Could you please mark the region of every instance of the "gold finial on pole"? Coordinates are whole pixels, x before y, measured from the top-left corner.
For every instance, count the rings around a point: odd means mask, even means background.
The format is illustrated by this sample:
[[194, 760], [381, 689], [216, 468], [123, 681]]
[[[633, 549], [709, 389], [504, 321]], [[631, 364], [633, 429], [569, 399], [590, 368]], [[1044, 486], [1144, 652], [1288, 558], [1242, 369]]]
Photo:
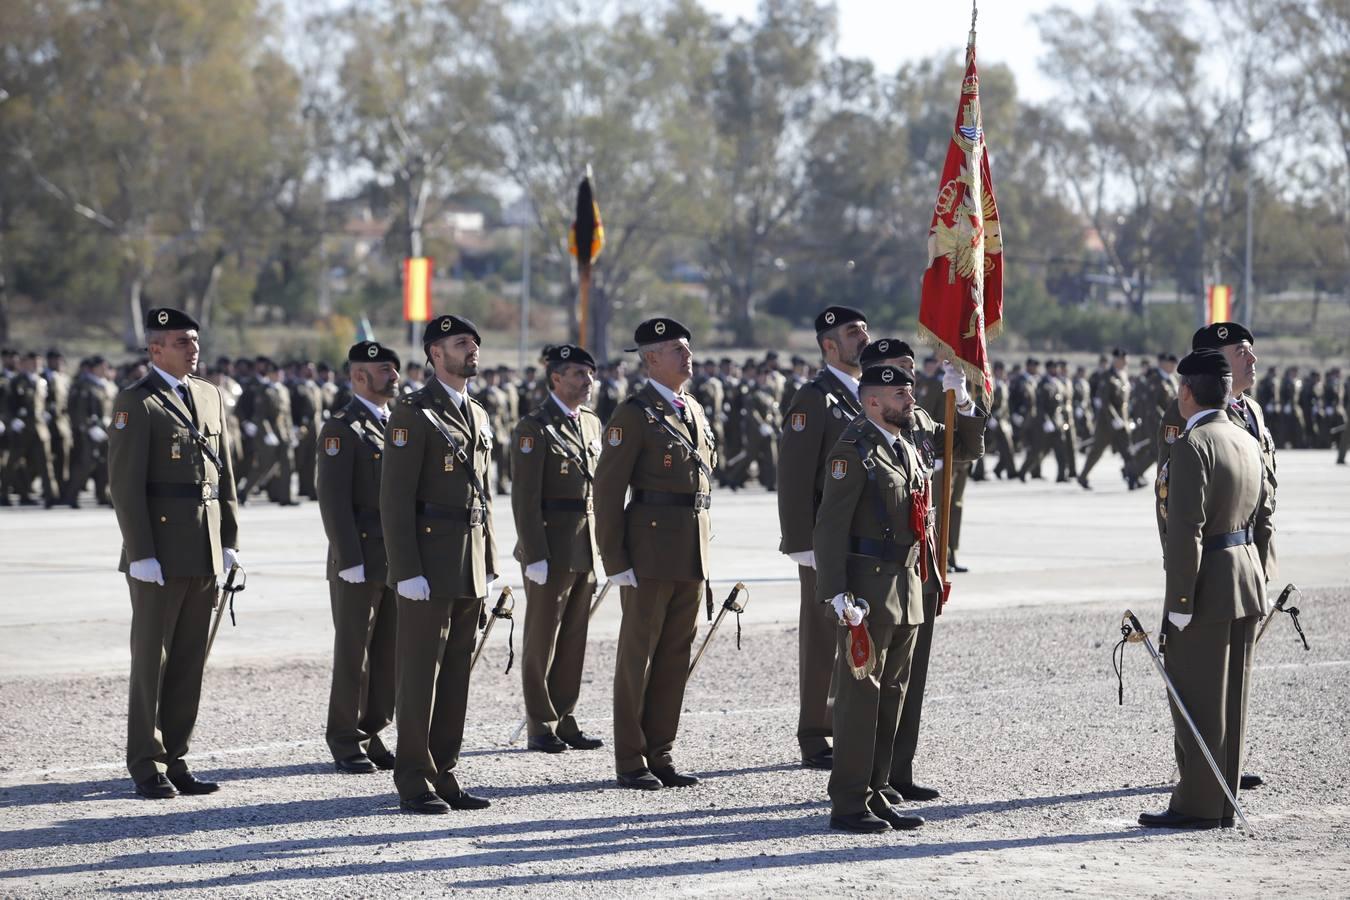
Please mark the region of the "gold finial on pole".
[[972, 12], [971, 27], [968, 42], [969, 46], [974, 46], [976, 35], [976, 24], [978, 13], [977, 4], [978, 0], [972, 0]]

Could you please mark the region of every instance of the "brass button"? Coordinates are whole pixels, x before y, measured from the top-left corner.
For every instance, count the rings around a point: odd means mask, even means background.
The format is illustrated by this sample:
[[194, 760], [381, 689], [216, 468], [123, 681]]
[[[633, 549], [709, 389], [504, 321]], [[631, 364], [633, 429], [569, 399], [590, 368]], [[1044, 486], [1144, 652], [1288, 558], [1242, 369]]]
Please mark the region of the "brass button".
[[655, 526], [656, 528], [656, 523], [655, 521], [651, 521], [650, 525], [654, 528]]
[[881, 570], [879, 566], [876, 566], [875, 569], [875, 573], [880, 573]]
[[1183, 604], [1187, 602], [1187, 598], [1183, 597], [1181, 597], [1179, 602]]
[[367, 533], [363, 531], [360, 535], [363, 539], [367, 538]]
[[380, 459], [381, 454], [377, 452], [373, 454], [373, 458], [377, 460]]
[[432, 528], [429, 526], [425, 528], [425, 533], [429, 534], [432, 532]]
[[162, 523], [166, 523], [167, 521], [167, 517], [163, 516], [160, 517], [160, 522]]

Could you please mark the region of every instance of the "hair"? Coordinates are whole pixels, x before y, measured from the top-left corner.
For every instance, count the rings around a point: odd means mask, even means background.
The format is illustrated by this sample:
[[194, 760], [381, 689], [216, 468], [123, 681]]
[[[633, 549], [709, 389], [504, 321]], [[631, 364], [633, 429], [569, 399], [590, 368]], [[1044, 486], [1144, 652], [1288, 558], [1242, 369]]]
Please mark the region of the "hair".
[[1231, 393], [1232, 383], [1232, 375], [1198, 374], [1180, 375], [1180, 384], [1189, 388], [1197, 404], [1202, 407], [1211, 408], [1222, 406]]
[[842, 328], [849, 323], [840, 323], [840, 324], [826, 330], [817, 334], [816, 340], [823, 357], [825, 353], [825, 340], [833, 340], [837, 345], [840, 341], [840, 336]]

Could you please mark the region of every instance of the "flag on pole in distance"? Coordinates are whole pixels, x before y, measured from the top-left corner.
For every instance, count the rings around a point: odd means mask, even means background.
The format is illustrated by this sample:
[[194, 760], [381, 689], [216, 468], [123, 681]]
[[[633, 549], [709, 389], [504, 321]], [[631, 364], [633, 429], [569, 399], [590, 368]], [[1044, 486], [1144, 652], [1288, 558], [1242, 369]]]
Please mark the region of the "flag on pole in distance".
[[410, 322], [427, 322], [431, 317], [431, 297], [432, 259], [425, 257], [412, 257], [404, 259], [404, 320]]
[[578, 188], [575, 218], [569, 231], [569, 253], [578, 260], [579, 265], [584, 266], [595, 262], [604, 247], [604, 231], [598, 204], [594, 198], [589, 172], [582, 180]]
[[1216, 284], [1208, 287], [1208, 323], [1231, 321], [1231, 289], [1230, 285]]
[[920, 334], [937, 352], [964, 368], [975, 391], [993, 389], [986, 339], [1001, 332], [1003, 313], [1003, 251], [998, 211], [982, 125], [974, 30], [968, 42], [966, 67], [951, 140], [943, 169], [928, 238], [929, 263], [923, 278], [919, 318]]

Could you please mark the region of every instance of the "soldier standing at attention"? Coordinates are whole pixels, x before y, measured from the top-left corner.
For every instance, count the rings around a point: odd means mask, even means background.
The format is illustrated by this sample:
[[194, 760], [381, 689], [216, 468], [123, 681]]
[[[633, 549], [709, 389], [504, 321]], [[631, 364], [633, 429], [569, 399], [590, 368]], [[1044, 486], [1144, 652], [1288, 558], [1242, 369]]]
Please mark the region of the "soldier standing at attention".
[[[913, 377], [897, 366], [880, 365], [864, 369], [859, 385], [863, 414], [846, 428], [828, 456], [828, 476], [814, 532], [818, 601], [832, 608], [839, 624], [866, 625], [875, 658], [861, 677], [855, 677], [849, 650], [850, 631], [835, 627], [837, 642], [834, 763], [829, 781], [832, 829], [859, 832], [912, 829], [923, 825], [922, 817], [900, 814], [882, 794], [890, 776], [894, 741], [908, 686], [917, 630], [924, 620], [919, 564], [927, 529], [925, 477], [916, 450], [901, 434], [913, 425]], [[865, 612], [856, 601], [866, 601]]]
[[30, 495], [34, 479], [40, 480], [45, 505], [48, 509], [56, 503], [59, 486], [53, 470], [51, 436], [47, 420], [48, 381], [38, 371], [38, 355], [30, 350], [20, 358], [18, 371], [9, 381], [9, 426], [10, 452], [8, 462], [8, 476], [22, 506], [38, 505]]
[[594, 568], [600, 556], [595, 541], [592, 484], [600, 450], [601, 422], [588, 407], [595, 382], [596, 361], [586, 350], [572, 344], [550, 346], [545, 356], [545, 374], [551, 386], [550, 396], [516, 423], [511, 446], [511, 469], [515, 476], [511, 497], [518, 538], [515, 556], [522, 564], [527, 603], [521, 669], [530, 749], [546, 753], [598, 749], [604, 742], [583, 733], [574, 716], [581, 685], [588, 629], [590, 601], [596, 585]]
[[815, 318], [816, 337], [824, 362], [819, 372], [796, 392], [784, 418], [780, 442], [777, 492], [781, 534], [780, 551], [797, 564], [800, 587], [799, 628], [799, 715], [797, 733], [803, 767], [828, 770], [832, 764], [832, 680], [834, 675], [837, 634], [836, 620], [816, 599], [816, 561], [811, 537], [827, 474], [826, 465], [829, 453], [847, 425], [861, 412], [857, 385], [861, 370], [860, 355], [869, 342], [865, 314], [849, 307], [830, 306]]
[[490, 585], [497, 578], [488, 476], [491, 456], [490, 427], [486, 411], [466, 393], [468, 379], [478, 372], [480, 337], [472, 321], [446, 314], [427, 322], [422, 343], [434, 374], [423, 388], [401, 396], [391, 415], [379, 501], [389, 563], [388, 584], [397, 588], [397, 714], [399, 734], [394, 778], [404, 811], [434, 813], [487, 808], [491, 803], [462, 789], [454, 773], [461, 749], [476, 623]]
[[313, 500], [317, 500], [316, 471], [318, 442], [317, 438], [324, 420], [323, 392], [315, 378], [315, 370], [312, 362], [300, 361], [295, 364], [293, 380], [289, 386], [293, 421], [295, 429], [295, 465], [297, 473], [299, 494]]
[[[597, 537], [605, 570], [621, 590], [622, 618], [617, 650], [614, 692], [614, 735], [616, 770], [620, 787], [649, 790], [698, 784], [698, 778], [678, 772], [670, 755], [678, 729], [698, 611], [708, 573], [710, 481], [716, 447], [700, 403], [682, 390], [693, 374], [689, 330], [675, 319], [660, 317], [641, 322], [634, 337], [647, 371], [648, 383], [622, 403], [607, 424], [594, 484]], [[623, 498], [631, 486], [633, 499], [626, 509]]]
[[352, 346], [348, 355], [353, 395], [346, 407], [333, 412], [318, 434], [317, 483], [320, 511], [329, 545], [327, 572], [335, 633], [333, 671], [325, 736], [338, 772], [357, 774], [394, 769], [395, 757], [379, 735], [393, 720], [395, 709], [396, 597], [386, 582], [388, 567], [379, 505], [382, 468], [390, 403], [398, 394], [400, 359], [393, 350], [365, 340]]
[[110, 492], [122, 538], [120, 570], [127, 574], [132, 608], [127, 764], [138, 794], [149, 799], [215, 792], [218, 785], [195, 778], [185, 760], [198, 711], [210, 620], [216, 600], [216, 575], [238, 565], [235, 485], [227, 439], [224, 401], [217, 387], [192, 375], [199, 357], [198, 323], [177, 309], [160, 308], [147, 311], [145, 324], [151, 368], [148, 374], [116, 395], [109, 445]]
[[[1270, 511], [1259, 446], [1223, 413], [1232, 387], [1231, 368], [1223, 352], [1208, 348], [1194, 351], [1180, 362], [1179, 410], [1186, 422], [1156, 483], [1166, 582], [1161, 632], [1167, 671], [1234, 795], [1238, 793], [1245, 735], [1246, 704], [1257, 620], [1266, 612], [1265, 580], [1256, 542]], [[1206, 763], [1192, 733], [1178, 709], [1172, 704], [1179, 779], [1165, 812], [1140, 814], [1139, 823], [1146, 827], [1179, 828], [1232, 827], [1234, 811]]]
[[1092, 445], [1077, 480], [1083, 489], [1090, 490], [1088, 475], [1108, 446], [1113, 448], [1123, 457], [1127, 483], [1131, 490], [1142, 485], [1133, 472], [1133, 460], [1130, 448], [1129, 398], [1130, 390], [1126, 369], [1128, 365], [1128, 355], [1123, 349], [1117, 348], [1112, 351], [1112, 368], [1100, 380], [1098, 413]]

